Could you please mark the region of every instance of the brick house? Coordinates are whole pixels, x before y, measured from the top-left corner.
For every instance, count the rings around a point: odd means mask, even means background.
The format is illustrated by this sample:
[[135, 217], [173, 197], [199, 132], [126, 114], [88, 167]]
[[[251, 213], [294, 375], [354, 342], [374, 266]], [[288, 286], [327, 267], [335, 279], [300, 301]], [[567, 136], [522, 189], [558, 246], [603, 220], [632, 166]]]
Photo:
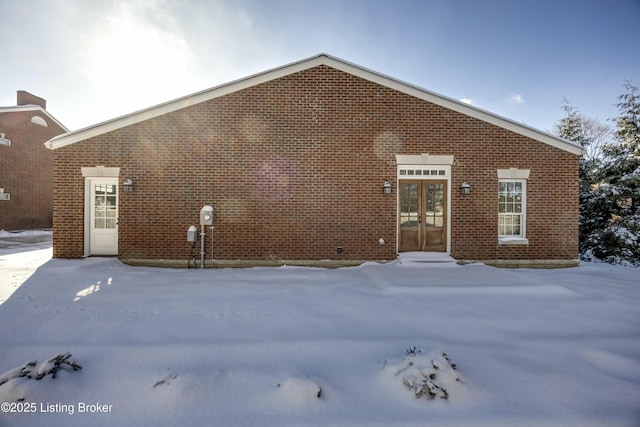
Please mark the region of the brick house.
[[187, 228], [193, 224], [200, 232], [200, 209], [207, 204], [214, 207], [215, 229], [206, 228], [206, 256], [221, 260], [390, 260], [405, 251], [448, 252], [453, 258], [509, 265], [536, 264], [576, 265], [578, 254], [578, 164], [581, 148], [565, 140], [324, 54], [323, 54], [50, 139], [46, 145], [54, 151], [54, 257], [76, 258], [94, 255], [116, 255], [123, 259], [183, 260], [188, 258]]
[[46, 110], [46, 100], [24, 91], [17, 91], [17, 106], [0, 107], [0, 230], [10, 230], [44, 228], [52, 228], [53, 196], [53, 153], [42, 144], [55, 136], [69, 131]]

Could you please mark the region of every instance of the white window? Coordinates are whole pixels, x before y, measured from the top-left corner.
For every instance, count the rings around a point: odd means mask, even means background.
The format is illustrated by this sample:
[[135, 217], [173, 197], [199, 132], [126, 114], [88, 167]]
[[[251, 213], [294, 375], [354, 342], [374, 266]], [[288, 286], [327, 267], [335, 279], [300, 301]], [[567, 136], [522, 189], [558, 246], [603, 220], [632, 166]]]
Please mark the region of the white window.
[[398, 166], [398, 176], [402, 179], [434, 179], [447, 178], [450, 174], [450, 166]]
[[526, 235], [526, 203], [527, 183], [530, 173], [530, 169], [523, 169], [511, 168], [497, 170], [498, 180], [498, 235], [499, 243], [504, 244], [529, 244]]
[[500, 179], [498, 185], [498, 236], [500, 241], [504, 243], [527, 243], [526, 238], [526, 180], [504, 179]]

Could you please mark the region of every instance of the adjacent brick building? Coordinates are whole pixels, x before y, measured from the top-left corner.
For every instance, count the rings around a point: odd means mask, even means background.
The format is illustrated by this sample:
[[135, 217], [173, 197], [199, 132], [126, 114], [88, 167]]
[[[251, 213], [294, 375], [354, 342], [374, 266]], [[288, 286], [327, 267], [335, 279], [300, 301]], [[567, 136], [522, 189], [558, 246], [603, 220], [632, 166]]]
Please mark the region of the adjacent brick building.
[[53, 196], [53, 153], [42, 144], [57, 135], [69, 131], [46, 110], [46, 100], [24, 91], [17, 91], [17, 106], [0, 107], [0, 230], [10, 230], [44, 228], [52, 228]]
[[530, 263], [575, 265], [578, 253], [578, 161], [582, 150], [573, 143], [327, 55], [318, 56], [217, 87], [52, 139], [46, 145], [54, 151], [54, 256], [73, 258], [95, 255], [114, 255], [130, 259], [188, 259], [190, 247], [186, 240], [187, 227], [194, 224], [200, 232], [200, 209], [207, 204], [214, 207], [214, 230], [207, 226], [206, 249], [209, 258], [213, 242], [215, 259], [392, 260], [402, 251], [440, 251], [459, 259], [512, 264]]

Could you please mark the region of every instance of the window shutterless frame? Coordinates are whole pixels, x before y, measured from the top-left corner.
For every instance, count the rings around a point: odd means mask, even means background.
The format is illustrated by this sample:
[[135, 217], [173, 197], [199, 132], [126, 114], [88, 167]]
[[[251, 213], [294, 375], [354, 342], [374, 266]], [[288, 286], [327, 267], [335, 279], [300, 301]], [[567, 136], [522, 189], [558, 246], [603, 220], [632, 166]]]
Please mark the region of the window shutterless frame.
[[527, 181], [524, 179], [500, 179], [498, 183], [498, 235], [499, 239], [519, 238], [526, 239], [526, 193]]

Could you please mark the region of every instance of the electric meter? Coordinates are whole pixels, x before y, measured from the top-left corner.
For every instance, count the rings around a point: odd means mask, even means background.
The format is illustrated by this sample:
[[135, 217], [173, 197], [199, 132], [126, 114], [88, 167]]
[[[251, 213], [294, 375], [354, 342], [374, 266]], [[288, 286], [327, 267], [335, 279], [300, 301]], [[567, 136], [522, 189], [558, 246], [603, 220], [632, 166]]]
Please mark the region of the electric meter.
[[214, 211], [212, 206], [206, 205], [201, 209], [200, 214], [200, 224], [203, 225], [213, 225], [214, 219]]

